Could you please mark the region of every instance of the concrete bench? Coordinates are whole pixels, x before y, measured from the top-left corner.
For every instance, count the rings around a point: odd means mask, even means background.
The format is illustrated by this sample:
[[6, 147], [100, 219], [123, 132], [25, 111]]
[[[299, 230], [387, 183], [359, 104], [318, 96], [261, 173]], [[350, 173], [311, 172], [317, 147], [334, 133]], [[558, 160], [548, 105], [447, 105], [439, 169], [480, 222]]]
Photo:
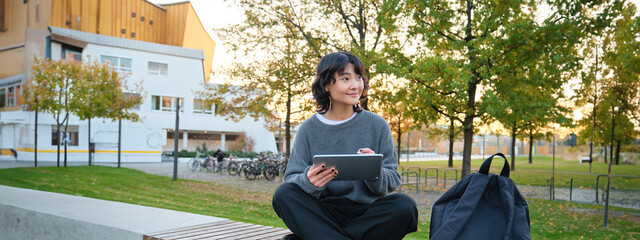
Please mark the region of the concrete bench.
[[289, 233], [289, 230], [231, 221], [227, 219], [163, 209], [83, 197], [56, 193], [11, 187], [0, 185], [0, 232], [3, 239], [158, 239], [189, 239], [195, 236], [204, 239], [277, 239]]

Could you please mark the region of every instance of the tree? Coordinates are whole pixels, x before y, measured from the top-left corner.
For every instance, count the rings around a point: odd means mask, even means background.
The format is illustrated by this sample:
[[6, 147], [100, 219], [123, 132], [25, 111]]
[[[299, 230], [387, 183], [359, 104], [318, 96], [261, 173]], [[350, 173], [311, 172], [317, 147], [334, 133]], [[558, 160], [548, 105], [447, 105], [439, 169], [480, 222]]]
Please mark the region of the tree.
[[[72, 91], [74, 81], [76, 80], [81, 68], [79, 63], [67, 60], [54, 61], [50, 59], [41, 60], [36, 58], [34, 66], [32, 79], [25, 89], [23, 97], [26, 104], [40, 110], [51, 113], [56, 121], [57, 162], [57, 166], [60, 167], [60, 149], [61, 141], [60, 130], [62, 126], [68, 119], [71, 109], [69, 103], [69, 99], [73, 97]], [[66, 168], [66, 160], [64, 165]]]
[[[82, 70], [75, 85], [74, 90], [75, 94], [71, 105], [74, 113], [79, 119], [88, 121], [88, 147], [90, 143], [91, 136], [90, 125], [91, 118], [105, 118], [115, 120], [129, 120], [133, 122], [137, 122], [142, 121], [136, 112], [129, 111], [132, 107], [141, 103], [143, 98], [142, 94], [143, 90], [140, 84], [135, 84], [131, 89], [126, 82], [127, 75], [119, 72], [109, 67], [109, 65], [90, 60], [82, 65]], [[91, 163], [91, 157], [89, 152], [89, 166]]]
[[[205, 91], [198, 92], [199, 97], [205, 100], [205, 105], [216, 104], [218, 108], [218, 113], [228, 119], [238, 121], [248, 115], [257, 120], [260, 116], [266, 120], [269, 129], [274, 130], [281, 126], [277, 123], [284, 119], [285, 126], [286, 156], [290, 154], [291, 128], [298, 124], [311, 111], [311, 103], [305, 95], [309, 94], [308, 82], [313, 74], [313, 63], [316, 57], [310, 52], [306, 52], [306, 41], [301, 39], [292, 25], [287, 22], [280, 22], [276, 19], [263, 18], [248, 9], [245, 13], [249, 21], [231, 27], [223, 31], [225, 40], [231, 47], [236, 55], [253, 56], [251, 61], [244, 63], [236, 62], [228, 70], [229, 81], [224, 84], [213, 86], [207, 86]], [[241, 82], [241, 86], [233, 86], [233, 80]], [[271, 30], [265, 26], [272, 26]]]
[[[261, 24], [264, 29], [278, 27], [274, 23], [291, 25], [300, 37], [305, 40], [310, 52], [318, 59], [330, 52], [336, 51], [348, 51], [359, 57], [365, 65], [365, 75], [368, 79], [372, 79], [377, 75], [373, 70], [379, 59], [378, 53], [388, 41], [404, 34], [404, 32], [398, 30], [400, 25], [399, 21], [404, 15], [402, 9], [404, 1], [398, 0], [349, 1], [333, 0], [264, 1], [260, 2], [240, 0], [239, 4], [245, 6], [245, 12], [248, 22], [253, 22], [257, 19], [269, 19], [263, 21], [270, 24]], [[363, 108], [368, 109], [366, 94], [361, 104]]]
[[[51, 113], [56, 120], [57, 128], [56, 134], [58, 153], [57, 160], [60, 167], [60, 146], [61, 142], [60, 131], [63, 124], [68, 125], [68, 120], [70, 113], [79, 116], [81, 120], [88, 119], [92, 117], [102, 117], [110, 119], [124, 119], [134, 121], [140, 121], [139, 116], [134, 112], [130, 112], [129, 109], [143, 100], [140, 96], [126, 96], [127, 87], [122, 76], [116, 71], [96, 62], [86, 63], [66, 60], [35, 59], [32, 79], [25, 89], [23, 96], [25, 102], [32, 110], [41, 110]], [[137, 87], [136, 92], [142, 92], [141, 88]], [[67, 166], [66, 156], [64, 166]]]
[[[608, 47], [607, 51], [604, 56], [604, 61], [611, 73], [610, 75], [612, 84], [609, 91], [605, 97], [613, 110], [610, 116], [613, 116], [612, 121], [615, 121], [615, 133], [612, 137], [612, 141], [611, 146], [613, 147], [614, 141], [617, 143], [616, 152], [616, 164], [619, 164], [619, 151], [621, 143], [628, 143], [633, 139], [638, 136], [638, 131], [632, 122], [633, 118], [637, 123], [640, 118], [638, 114], [640, 110], [640, 66], [640, 16], [636, 16], [636, 6], [631, 3], [627, 3], [622, 9], [621, 16], [615, 22], [613, 28], [609, 29], [609, 33], [605, 34], [603, 45]], [[613, 148], [611, 154], [613, 155]]]
[[[532, 39], [522, 39], [520, 35], [531, 29], [536, 29], [535, 13], [538, 6], [536, 1], [506, 1], [502, 2], [465, 0], [453, 2], [449, 1], [430, 0], [428, 1], [408, 1], [407, 8], [412, 11], [415, 23], [410, 32], [423, 41], [428, 50], [416, 53], [411, 58], [417, 69], [425, 69], [430, 68], [439, 73], [441, 79], [450, 80], [444, 89], [439, 81], [434, 82], [434, 78], [424, 78], [420, 80], [429, 90], [427, 99], [435, 99], [439, 97], [448, 97], [456, 100], [454, 106], [464, 106], [453, 111], [460, 115], [464, 131], [464, 142], [462, 176], [470, 174], [470, 160], [475, 121], [479, 117], [485, 116], [487, 107], [486, 92], [495, 92], [495, 86], [502, 84], [500, 76], [505, 67], [514, 67], [507, 64], [517, 54], [523, 52], [533, 52], [528, 43]], [[590, 8], [602, 2], [573, 3], [573, 2], [560, 1], [551, 3], [555, 11], [545, 22], [552, 24], [547, 35], [552, 38], [539, 39], [551, 49], [555, 46], [565, 46], [567, 41], [563, 37], [570, 39], [580, 36], [580, 32], [594, 25], [590, 19], [580, 14], [583, 8]], [[442, 105], [432, 105], [442, 111]], [[414, 74], [424, 73], [421, 70]]]
[[397, 155], [399, 161], [400, 159], [402, 134], [408, 132], [414, 127], [416, 126], [414, 121], [408, 113], [412, 103], [409, 102], [411, 98], [409, 97], [406, 85], [399, 81], [383, 80], [373, 82], [376, 92], [371, 95], [372, 105], [372, 110], [376, 112], [386, 120], [390, 126], [392, 133], [396, 135], [397, 149]]
[[[589, 104], [592, 109], [584, 115], [589, 116], [579, 121], [581, 128], [578, 135], [590, 137], [590, 142], [597, 142], [606, 148], [610, 145], [627, 143], [638, 135], [637, 126], [640, 106], [639, 102], [638, 91], [640, 80], [638, 76], [640, 65], [638, 35], [640, 28], [640, 17], [634, 16], [637, 8], [630, 3], [623, 7], [620, 13], [613, 23], [611, 27], [603, 31], [589, 43], [594, 50], [585, 52], [584, 55], [595, 59], [595, 67], [585, 70], [582, 76], [582, 81], [576, 99], [577, 105], [582, 106]], [[587, 137], [581, 137], [579, 142], [583, 142]], [[611, 127], [615, 120], [615, 129]], [[612, 133], [615, 130], [614, 139], [612, 139]], [[609, 152], [613, 157], [613, 148]], [[600, 54], [592, 53], [599, 50]], [[617, 111], [613, 110], [618, 107]]]

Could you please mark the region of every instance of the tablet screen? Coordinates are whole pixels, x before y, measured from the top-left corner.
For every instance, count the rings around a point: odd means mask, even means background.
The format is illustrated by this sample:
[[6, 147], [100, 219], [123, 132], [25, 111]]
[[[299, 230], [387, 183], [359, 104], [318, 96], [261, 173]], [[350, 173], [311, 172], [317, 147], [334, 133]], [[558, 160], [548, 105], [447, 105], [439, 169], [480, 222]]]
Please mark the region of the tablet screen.
[[331, 181], [352, 180], [374, 180], [380, 177], [383, 155], [381, 154], [342, 154], [340, 155], [314, 155], [313, 160], [314, 164], [325, 164], [327, 168], [334, 167], [338, 170], [338, 176]]

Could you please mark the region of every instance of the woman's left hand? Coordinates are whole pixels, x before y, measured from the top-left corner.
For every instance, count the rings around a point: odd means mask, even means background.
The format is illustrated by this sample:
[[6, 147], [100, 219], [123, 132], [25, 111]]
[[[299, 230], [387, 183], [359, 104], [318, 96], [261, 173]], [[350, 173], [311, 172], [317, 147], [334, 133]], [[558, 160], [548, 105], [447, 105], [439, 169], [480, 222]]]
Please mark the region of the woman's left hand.
[[357, 153], [360, 154], [375, 154], [375, 152], [369, 148], [360, 148]]

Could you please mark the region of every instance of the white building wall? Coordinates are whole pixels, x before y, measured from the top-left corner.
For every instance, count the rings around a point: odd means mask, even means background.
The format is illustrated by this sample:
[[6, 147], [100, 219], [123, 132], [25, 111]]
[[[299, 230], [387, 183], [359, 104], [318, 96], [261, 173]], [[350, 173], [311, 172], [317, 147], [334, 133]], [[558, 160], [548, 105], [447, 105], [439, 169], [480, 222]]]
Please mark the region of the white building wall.
[[[100, 55], [105, 55], [132, 59], [132, 71], [128, 79], [129, 88], [133, 88], [134, 84], [141, 83], [144, 93], [144, 100], [137, 112], [141, 116], [142, 122], [135, 123], [127, 121], [122, 122], [121, 162], [160, 162], [160, 155], [163, 147], [166, 143], [166, 130], [175, 128], [176, 113], [152, 110], [152, 95], [184, 98], [179, 124], [180, 130], [202, 131], [239, 134], [244, 133], [256, 141], [255, 151], [269, 151], [276, 152], [275, 136], [265, 128], [263, 120], [255, 121], [251, 118], [246, 118], [237, 123], [225, 120], [217, 115], [193, 113], [193, 104], [195, 92], [203, 88], [204, 79], [201, 60], [189, 58], [93, 44], [87, 44], [82, 53], [84, 61], [100, 60]], [[18, 111], [14, 112], [2, 112], [0, 142], [3, 148], [13, 148], [18, 149], [19, 160], [33, 160], [34, 155], [32, 150], [34, 146], [33, 138], [35, 119], [35, 112]], [[96, 143], [95, 162], [112, 162], [117, 160], [118, 122], [102, 119], [91, 119], [91, 140]], [[51, 144], [52, 129], [56, 122], [52, 115], [47, 113], [38, 113], [38, 160], [51, 161], [56, 160], [56, 146]], [[88, 152], [87, 121], [71, 115], [68, 125], [77, 125], [79, 129], [78, 134], [79, 141], [78, 146], [68, 146], [68, 161], [88, 161]], [[168, 76], [164, 77], [147, 75], [148, 61], [168, 64]], [[52, 59], [61, 59], [61, 44], [53, 42], [51, 47]], [[7, 135], [23, 136], [24, 140], [18, 137], [12, 140]]]

